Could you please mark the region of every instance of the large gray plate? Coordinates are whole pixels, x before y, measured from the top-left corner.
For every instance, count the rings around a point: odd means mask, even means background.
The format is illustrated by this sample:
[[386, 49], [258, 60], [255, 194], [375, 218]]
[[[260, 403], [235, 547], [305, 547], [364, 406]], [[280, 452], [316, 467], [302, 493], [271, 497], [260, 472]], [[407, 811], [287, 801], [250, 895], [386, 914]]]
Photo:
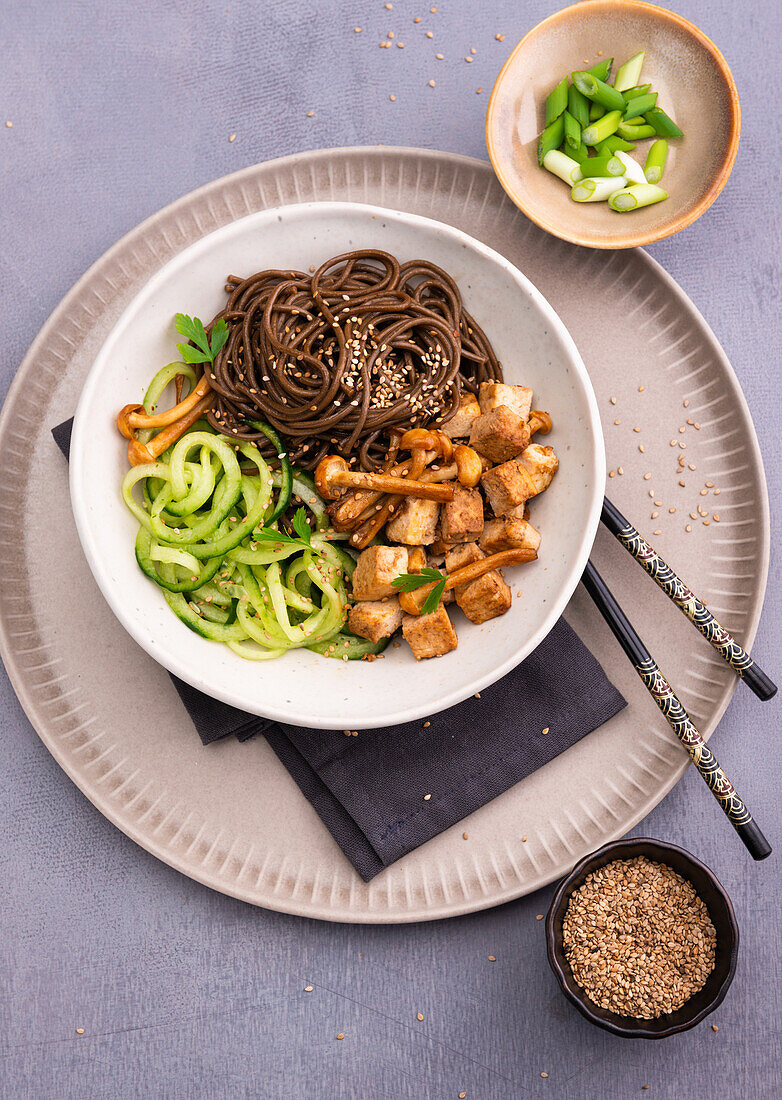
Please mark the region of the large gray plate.
[[[101, 598], [81, 552], [69, 507], [65, 464], [50, 440], [49, 428], [72, 412], [89, 366], [118, 316], [151, 275], [185, 246], [228, 221], [266, 207], [315, 199], [356, 200], [419, 213], [456, 225], [504, 254], [536, 284], [568, 326], [592, 375], [605, 427], [609, 468], [624, 471], [608, 481], [610, 494], [655, 544], [747, 647], [754, 638], [766, 580], [769, 543], [768, 504], [760, 453], [750, 417], [734, 373], [703, 318], [673, 281], [644, 252], [591, 252], [549, 237], [517, 212], [486, 164], [456, 155], [407, 149], [355, 148], [302, 154], [246, 169], [184, 197], [125, 236], [90, 269], [56, 309], [29, 351], [9, 394], [0, 425], [0, 577], [0, 650], [15, 688], [38, 734], [75, 783], [124, 833], [176, 868], [211, 887], [259, 905], [318, 918], [359, 922], [401, 922], [443, 917], [496, 905], [547, 884], [588, 851], [625, 832], [652, 808], [683, 774], [687, 758], [580, 589], [566, 615], [630, 701], [622, 714], [539, 772], [364, 885], [262, 739], [241, 745], [232, 740], [202, 749], [166, 673], [131, 641]], [[735, 687], [735, 677], [625, 552], [601, 533], [593, 555], [706, 736], [713, 731]], [[680, 452], [696, 470], [678, 471]]]

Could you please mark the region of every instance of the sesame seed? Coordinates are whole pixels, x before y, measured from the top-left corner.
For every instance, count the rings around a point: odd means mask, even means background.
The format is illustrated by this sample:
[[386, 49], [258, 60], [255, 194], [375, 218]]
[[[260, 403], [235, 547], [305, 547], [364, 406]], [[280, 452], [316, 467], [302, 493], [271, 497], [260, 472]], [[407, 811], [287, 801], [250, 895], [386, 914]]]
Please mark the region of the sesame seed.
[[229, 143], [233, 143], [235, 141], [236, 137], [236, 133], [231, 133], [228, 139]]
[[688, 523], [685, 527], [685, 531], [689, 534], [692, 530], [692, 525]]
[[[390, 94], [389, 97], [390, 101], [394, 102], [396, 101], [396, 97], [394, 94]], [[357, 404], [357, 402], [354, 403]]]
[[427, 801], [431, 799], [431, 794], [425, 794], [424, 796], [424, 800]]
[[497, 961], [496, 960], [496, 957], [492, 955], [489, 955], [488, 957], [488, 961], [493, 962]]
[[304, 987], [304, 991], [307, 992], [312, 992], [315, 988], [311, 985], [307, 985], [309, 986]]
[[[307, 117], [310, 118], [314, 117], [314, 112], [315, 111], [311, 110], [307, 113]], [[266, 378], [264, 380], [268, 381], [270, 379]]]
[[363, 29], [364, 28], [358, 27], [354, 27], [354, 34], [358, 34], [362, 33]]
[[536, 920], [538, 921], [542, 920], [544, 915], [542, 914], [537, 914], [536, 916]]
[[610, 399], [610, 403], [613, 405], [617, 405], [617, 401], [616, 397], [611, 397]]
[[437, 60], [442, 60], [444, 59], [444, 55], [442, 53], [438, 53], [435, 55]]
[[546, 735], [549, 733], [550, 727], [546, 727], [542, 729], [542, 735]]
[[428, 85], [431, 87], [435, 87], [435, 81], [432, 79], [428, 81]]
[[548, 1073], [544, 1071], [543, 1070], [540, 1074], [541, 1078], [548, 1078]]
[[500, 33], [496, 33], [498, 34], [495, 34], [495, 39], [500, 42], [504, 41], [505, 35]]
[[416, 1015], [416, 1017], [419, 1022], [423, 1021], [424, 1017], [422, 1013], [419, 1011]]
[[342, 1040], [344, 1037], [344, 1033], [338, 1033], [336, 1037], [337, 1040]]
[[[79, 1027], [75, 1029], [77, 1034], [82, 1035], [85, 1033], [85, 1029], [81, 1027]], [[7, 123], [7, 125], [11, 125], [9, 124]]]
[[464, 840], [465, 840], [469, 839], [469, 835], [467, 832], [463, 832], [462, 836]]

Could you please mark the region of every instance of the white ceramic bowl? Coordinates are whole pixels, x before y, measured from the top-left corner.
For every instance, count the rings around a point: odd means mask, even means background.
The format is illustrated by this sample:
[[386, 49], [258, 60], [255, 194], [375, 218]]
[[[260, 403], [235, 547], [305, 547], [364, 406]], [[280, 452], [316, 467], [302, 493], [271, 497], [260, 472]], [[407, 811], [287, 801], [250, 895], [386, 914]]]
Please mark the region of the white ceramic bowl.
[[[419, 216], [351, 203], [308, 203], [260, 212], [227, 225], [184, 250], [157, 273], [124, 312], [97, 357], [84, 386], [75, 419], [70, 454], [70, 484], [73, 512], [87, 560], [104, 597], [131, 636], [161, 665], [199, 690], [244, 710], [290, 723], [329, 728], [368, 728], [414, 720], [447, 708], [490, 684], [523, 660], [547, 635], [572, 595], [585, 565], [598, 524], [605, 476], [604, 448], [596, 402], [586, 369], [567, 330], [538, 290], [502, 256], [456, 229]], [[506, 615], [477, 627], [454, 611], [459, 648], [443, 658], [416, 664], [407, 646], [387, 648], [383, 661], [346, 663], [299, 650], [271, 663], [251, 663], [193, 633], [172, 614], [158, 589], [138, 569], [134, 555], [135, 522], [121, 499], [120, 484], [127, 468], [126, 445], [114, 423], [120, 406], [140, 399], [153, 373], [176, 356], [173, 317], [178, 310], [210, 319], [224, 304], [223, 284], [228, 274], [246, 275], [264, 268], [308, 268], [335, 254], [361, 247], [380, 247], [405, 260], [423, 257], [443, 267], [457, 280], [466, 304], [493, 342], [508, 381], [534, 387], [535, 405], [551, 411], [555, 427], [547, 439], [560, 457], [560, 468], [550, 489], [532, 504], [533, 521], [543, 534], [539, 561], [506, 572], [514, 593], [522, 591]]]

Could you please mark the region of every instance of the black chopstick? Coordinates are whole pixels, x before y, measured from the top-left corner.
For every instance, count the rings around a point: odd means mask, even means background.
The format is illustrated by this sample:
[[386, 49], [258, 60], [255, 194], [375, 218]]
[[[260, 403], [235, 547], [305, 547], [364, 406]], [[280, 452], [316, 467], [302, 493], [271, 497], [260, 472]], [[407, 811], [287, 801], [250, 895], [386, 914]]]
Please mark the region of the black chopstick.
[[681, 742], [748, 850], [755, 860], [765, 859], [771, 852], [771, 847], [674, 692], [593, 564], [589, 560], [582, 578], [584, 586], [676, 735]]
[[601, 521], [693, 624], [748, 687], [764, 702], [770, 699], [777, 693], [777, 686], [711, 613], [708, 609], [615, 506], [604, 497]]

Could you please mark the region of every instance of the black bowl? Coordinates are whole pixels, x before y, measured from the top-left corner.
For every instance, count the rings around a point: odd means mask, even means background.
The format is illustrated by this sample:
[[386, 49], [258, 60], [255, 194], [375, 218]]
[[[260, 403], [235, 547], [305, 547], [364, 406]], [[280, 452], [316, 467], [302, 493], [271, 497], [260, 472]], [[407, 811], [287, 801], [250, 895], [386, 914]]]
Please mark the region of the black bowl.
[[[731, 901], [713, 872], [691, 855], [677, 846], [648, 838], [638, 838], [609, 843], [581, 861], [560, 884], [552, 900], [546, 919], [547, 950], [549, 962], [566, 997], [592, 1023], [619, 1036], [630, 1038], [660, 1039], [692, 1028], [718, 1007], [724, 999], [735, 974], [739, 942], [739, 931]], [[642, 855], [653, 861], [666, 864], [691, 883], [707, 907], [717, 935], [715, 966], [702, 989], [674, 1012], [649, 1020], [620, 1015], [602, 1008], [590, 1000], [574, 978], [564, 952], [562, 926], [571, 893], [582, 885], [589, 873], [617, 859], [628, 859]]]

